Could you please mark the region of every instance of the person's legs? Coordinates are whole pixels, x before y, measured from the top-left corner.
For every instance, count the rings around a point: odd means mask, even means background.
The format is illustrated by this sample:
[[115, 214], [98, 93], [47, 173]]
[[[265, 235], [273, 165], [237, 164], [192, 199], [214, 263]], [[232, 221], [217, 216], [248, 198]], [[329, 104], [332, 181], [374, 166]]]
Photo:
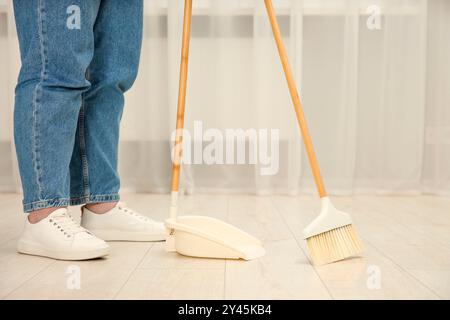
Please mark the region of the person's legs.
[[[21, 52], [22, 65], [16, 90], [14, 121], [15, 141], [24, 195], [23, 204], [25, 213], [48, 208], [69, 206], [70, 200], [70, 178], [69, 165], [74, 147], [75, 137], [82, 99], [82, 93], [91, 86], [84, 75], [92, 59], [94, 50], [94, 37], [93, 32], [100, 1], [86, 0], [14, 0], [14, 8]], [[52, 211], [48, 209], [40, 212], [48, 213]]]
[[117, 169], [119, 134], [119, 127], [124, 104], [124, 94], [132, 85], [137, 75], [142, 38], [143, 0], [117, 1], [103, 0], [100, 5], [97, 20], [94, 27], [94, 35], [95, 49], [94, 56], [87, 72], [87, 76], [91, 84], [90, 89], [83, 94], [83, 103], [81, 109], [75, 146], [70, 166], [71, 172], [71, 205], [86, 204], [94, 212], [101, 213], [109, 210], [114, 207], [119, 198], [120, 181]]
[[24, 195], [23, 203], [25, 212], [31, 212], [25, 224], [23, 232], [17, 243], [17, 250], [21, 253], [66, 260], [80, 260], [98, 258], [108, 254], [109, 246], [102, 240], [96, 237], [73, 220], [65, 208], [70, 203], [70, 177], [69, 166], [74, 146], [75, 136], [82, 99], [80, 95], [90, 87], [90, 83], [86, 80], [85, 73], [94, 53], [93, 30], [100, 1], [90, 0], [14, 0], [14, 8], [22, 61], [22, 66], [16, 91], [16, 98], [14, 118], [14, 130], [16, 147]]
[[82, 209], [82, 225], [96, 235], [105, 240], [146, 241], [159, 241], [165, 239], [165, 230], [163, 224], [152, 220], [128, 208], [122, 203], [117, 204], [119, 197], [120, 180], [117, 169], [118, 155], [119, 129], [124, 103], [124, 94], [132, 85], [137, 75], [142, 38], [143, 18], [143, 0], [118, 1], [102, 0], [94, 30], [95, 53], [87, 72], [91, 86], [89, 90], [83, 94], [83, 102], [80, 115], [77, 138], [71, 163], [71, 205], [87, 203]]

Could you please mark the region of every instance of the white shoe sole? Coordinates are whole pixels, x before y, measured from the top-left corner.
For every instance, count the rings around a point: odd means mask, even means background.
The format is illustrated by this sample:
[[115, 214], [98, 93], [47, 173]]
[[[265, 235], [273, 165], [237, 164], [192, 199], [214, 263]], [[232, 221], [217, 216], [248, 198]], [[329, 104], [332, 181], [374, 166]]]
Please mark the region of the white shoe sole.
[[38, 244], [31, 243], [19, 240], [17, 247], [17, 252], [24, 254], [46, 257], [58, 260], [71, 260], [75, 261], [80, 260], [89, 260], [98, 258], [103, 257], [109, 254], [109, 247], [97, 248], [97, 249], [82, 251], [76, 251], [72, 252], [56, 250], [50, 250]]
[[165, 233], [152, 234], [141, 232], [121, 231], [111, 230], [93, 229], [89, 229], [95, 236], [105, 241], [116, 241], [147, 242], [154, 242], [165, 241], [166, 236]]

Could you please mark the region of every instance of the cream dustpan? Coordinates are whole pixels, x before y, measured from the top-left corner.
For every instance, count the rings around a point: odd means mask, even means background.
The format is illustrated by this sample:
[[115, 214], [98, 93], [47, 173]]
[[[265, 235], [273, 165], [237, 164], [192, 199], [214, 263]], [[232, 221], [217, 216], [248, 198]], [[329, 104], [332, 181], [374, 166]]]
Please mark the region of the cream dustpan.
[[172, 175], [172, 187], [170, 217], [165, 223], [167, 235], [166, 242], [166, 247], [167, 251], [175, 251], [183, 255], [195, 257], [251, 260], [262, 256], [266, 253], [260, 241], [254, 237], [235, 227], [220, 220], [204, 216], [178, 216], [177, 207], [178, 199], [179, 181], [181, 166], [183, 133], [188, 67], [189, 49], [192, 9], [192, 0], [185, 0], [182, 49], [181, 59], [177, 115], [175, 143], [174, 148]]
[[166, 226], [170, 231], [165, 243], [169, 251], [175, 251], [183, 255], [196, 257], [251, 260], [258, 258], [264, 255], [265, 251], [260, 241], [254, 237], [231, 225], [220, 220], [204, 216], [184, 216], [173, 219], [166, 220]]

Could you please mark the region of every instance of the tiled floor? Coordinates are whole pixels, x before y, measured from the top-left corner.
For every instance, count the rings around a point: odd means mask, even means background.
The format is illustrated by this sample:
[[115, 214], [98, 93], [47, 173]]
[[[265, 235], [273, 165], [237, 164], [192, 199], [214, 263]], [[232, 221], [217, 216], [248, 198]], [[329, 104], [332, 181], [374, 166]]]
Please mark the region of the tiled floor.
[[[365, 251], [362, 257], [314, 268], [308, 260], [305, 244], [301, 237], [301, 230], [319, 210], [319, 201], [314, 197], [305, 196], [297, 197], [281, 196], [261, 197], [242, 195], [200, 195], [181, 197], [181, 214], [201, 214], [223, 219], [260, 238], [265, 244], [268, 255], [254, 262], [196, 259], [165, 252], [163, 243], [111, 243], [112, 252], [108, 258], [84, 262], [65, 262], [18, 254], [15, 250], [15, 244], [21, 230], [24, 217], [20, 209], [20, 196], [13, 194], [2, 194], [0, 198], [2, 209], [0, 216], [0, 298], [9, 299], [264, 299], [450, 299], [450, 199], [429, 196], [411, 197], [378, 197], [374, 196], [336, 197], [334, 201], [338, 207], [352, 214], [357, 229], [365, 244]], [[162, 219], [166, 217], [169, 200], [168, 195], [126, 194], [122, 197], [131, 207], [154, 218]], [[79, 271], [80, 289], [74, 288], [74, 277]], [[79, 208], [71, 208], [71, 213], [79, 215]]]

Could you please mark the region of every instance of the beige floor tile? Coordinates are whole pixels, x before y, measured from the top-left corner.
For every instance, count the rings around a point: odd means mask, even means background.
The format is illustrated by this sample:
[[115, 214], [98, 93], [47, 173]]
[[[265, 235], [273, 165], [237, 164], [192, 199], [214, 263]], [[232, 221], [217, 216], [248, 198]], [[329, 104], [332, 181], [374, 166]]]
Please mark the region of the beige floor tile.
[[137, 269], [118, 295], [116, 299], [162, 299], [166, 300], [173, 299], [193, 299], [197, 300], [222, 299], [224, 290], [224, 271], [219, 269], [182, 269], [178, 268], [162, 269], [159, 268], [155, 269]]
[[16, 239], [7, 242], [0, 247], [0, 298], [4, 298], [15, 289], [19, 287], [47, 268], [53, 263], [53, 260], [20, 254], [16, 252]]
[[[8, 299], [112, 299], [126, 282], [134, 270], [141, 261], [151, 245], [150, 243], [136, 243], [118, 242], [116, 243], [110, 243], [111, 247], [111, 252], [109, 256], [105, 258], [87, 261], [55, 261], [47, 268], [19, 287], [6, 297]], [[75, 284], [80, 283], [80, 290]], [[79, 273], [79, 281], [75, 278]]]
[[308, 261], [294, 239], [266, 243], [267, 254], [263, 258], [253, 261], [248, 262], [240, 261], [227, 261], [226, 272], [226, 299], [329, 299], [330, 295], [313, 268]]

